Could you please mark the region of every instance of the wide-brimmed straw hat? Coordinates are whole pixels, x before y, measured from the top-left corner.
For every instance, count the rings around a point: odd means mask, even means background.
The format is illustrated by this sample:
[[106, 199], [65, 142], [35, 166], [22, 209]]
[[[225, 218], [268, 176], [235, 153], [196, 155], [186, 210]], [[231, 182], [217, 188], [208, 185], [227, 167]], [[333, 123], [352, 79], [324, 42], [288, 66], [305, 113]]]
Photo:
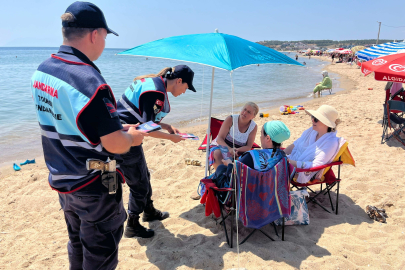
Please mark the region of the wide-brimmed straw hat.
[[316, 110], [305, 110], [306, 113], [316, 118], [320, 121], [327, 126], [332, 128], [336, 128], [336, 121], [338, 118], [338, 113], [336, 109], [331, 106], [327, 105], [322, 105]]

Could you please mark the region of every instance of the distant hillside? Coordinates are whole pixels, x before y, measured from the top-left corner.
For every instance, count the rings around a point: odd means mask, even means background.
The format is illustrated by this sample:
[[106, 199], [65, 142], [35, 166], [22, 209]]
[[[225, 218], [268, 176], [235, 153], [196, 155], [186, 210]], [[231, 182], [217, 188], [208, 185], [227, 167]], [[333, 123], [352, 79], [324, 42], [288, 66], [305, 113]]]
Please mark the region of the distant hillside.
[[[326, 48], [347, 47], [351, 47], [359, 45], [366, 46], [371, 46], [376, 43], [376, 39], [366, 39], [362, 40], [342, 40], [338, 41], [334, 40], [311, 40], [289, 41], [268, 40], [256, 42], [265, 46], [276, 49], [304, 49], [317, 47], [318, 48]], [[379, 40], [379, 44], [390, 42], [392, 42], [395, 40], [382, 39]], [[402, 41], [402, 39], [399, 39], [395, 41]]]

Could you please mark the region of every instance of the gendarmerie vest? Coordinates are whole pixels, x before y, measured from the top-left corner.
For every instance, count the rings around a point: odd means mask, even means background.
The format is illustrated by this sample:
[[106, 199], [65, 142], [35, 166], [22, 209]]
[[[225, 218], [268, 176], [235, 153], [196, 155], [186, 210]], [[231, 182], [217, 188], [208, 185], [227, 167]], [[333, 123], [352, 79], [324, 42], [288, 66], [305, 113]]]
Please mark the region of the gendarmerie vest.
[[161, 92], [164, 96], [164, 100], [160, 111], [156, 114], [154, 122], [160, 122], [170, 111], [170, 105], [168, 100], [167, 93], [164, 81], [162, 77], [157, 77], [153, 78], [147, 78], [139, 80], [134, 81], [125, 91], [121, 99], [119, 100], [117, 108], [118, 113], [121, 119], [127, 123], [136, 123], [140, 122], [143, 123], [148, 121], [145, 114], [139, 109], [140, 107], [139, 102], [142, 94], [149, 92]]
[[[49, 177], [49, 183], [52, 188], [62, 193], [68, 193], [73, 192], [85, 186], [98, 179], [101, 175], [99, 171], [87, 171], [86, 166], [86, 159], [91, 158], [106, 161], [108, 157], [115, 157], [104, 149], [100, 141], [90, 141], [86, 136], [78, 120], [81, 114], [95, 96], [99, 90], [107, 88], [113, 98], [113, 93], [98, 70], [90, 64], [84, 62], [77, 56], [60, 52], [53, 55], [42, 63], [35, 72], [31, 80], [31, 89], [36, 108], [37, 116], [41, 130], [43, 150], [46, 164], [50, 172]], [[116, 108], [115, 99], [111, 105]]]

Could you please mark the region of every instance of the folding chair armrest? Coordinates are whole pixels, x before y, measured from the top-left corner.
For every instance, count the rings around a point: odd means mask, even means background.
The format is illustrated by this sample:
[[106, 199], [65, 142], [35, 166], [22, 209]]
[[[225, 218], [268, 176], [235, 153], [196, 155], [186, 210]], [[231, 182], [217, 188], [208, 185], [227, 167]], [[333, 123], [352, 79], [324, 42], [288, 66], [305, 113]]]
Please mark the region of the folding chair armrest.
[[213, 179], [201, 179], [200, 182], [205, 184], [207, 188], [209, 188], [216, 191], [225, 192], [233, 191], [235, 189], [229, 188], [218, 188], [212, 180]]
[[208, 178], [204, 178], [200, 180], [201, 183], [206, 184], [213, 184], [213, 183], [212, 179]]
[[296, 168], [296, 172], [314, 172], [330, 167], [343, 164], [343, 162], [341, 161], [336, 161], [338, 162], [334, 162], [327, 164], [315, 167], [314, 167], [307, 169]]
[[225, 192], [233, 191], [235, 189], [229, 188], [223, 188], [213, 187], [209, 187], [212, 189], [216, 191]]

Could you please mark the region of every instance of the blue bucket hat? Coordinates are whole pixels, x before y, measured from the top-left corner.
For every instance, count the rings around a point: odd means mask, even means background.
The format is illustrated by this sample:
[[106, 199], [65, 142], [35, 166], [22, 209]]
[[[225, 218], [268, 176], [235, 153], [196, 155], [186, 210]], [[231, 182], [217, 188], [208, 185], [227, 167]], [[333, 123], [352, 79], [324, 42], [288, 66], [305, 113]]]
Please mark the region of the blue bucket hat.
[[263, 128], [266, 134], [269, 135], [271, 140], [277, 143], [281, 143], [286, 140], [290, 138], [290, 132], [288, 128], [283, 122], [279, 121], [268, 121], [270, 122], [266, 122], [263, 126]]

